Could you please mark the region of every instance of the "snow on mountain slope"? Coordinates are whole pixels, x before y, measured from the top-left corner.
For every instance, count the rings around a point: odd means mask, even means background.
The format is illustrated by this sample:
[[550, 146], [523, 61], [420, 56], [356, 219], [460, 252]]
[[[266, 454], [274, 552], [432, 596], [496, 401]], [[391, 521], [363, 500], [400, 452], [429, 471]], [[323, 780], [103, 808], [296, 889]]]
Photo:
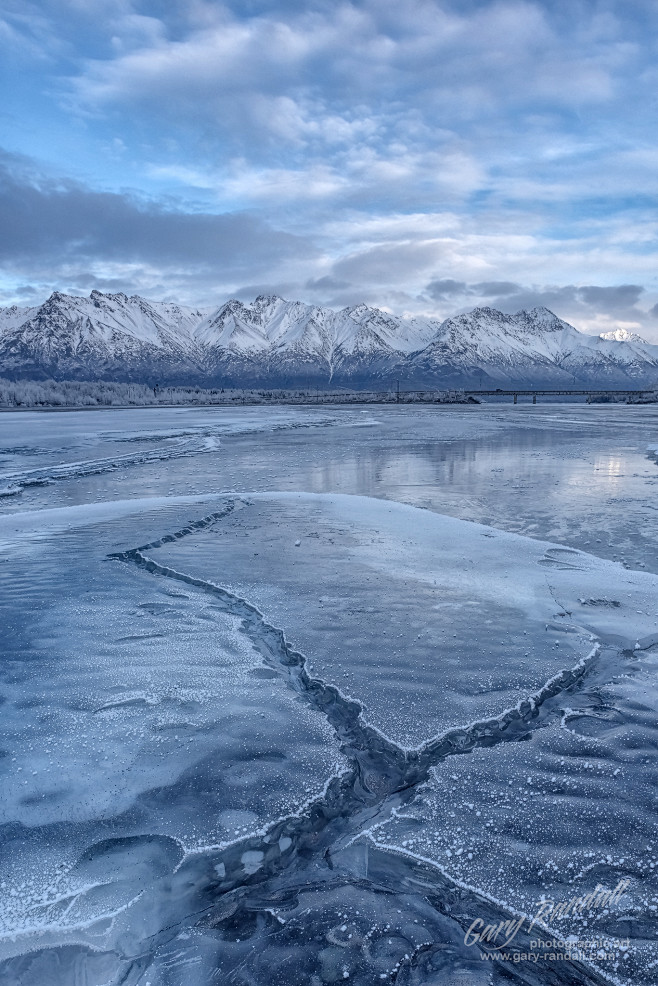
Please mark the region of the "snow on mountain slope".
[[442, 323], [434, 340], [411, 360], [405, 370], [411, 378], [424, 378], [444, 374], [465, 376], [501, 383], [532, 383], [560, 386], [599, 382], [603, 386], [630, 386], [658, 378], [658, 346], [614, 341], [582, 333], [543, 307], [510, 315], [488, 308], [477, 308], [472, 311], [448, 319]]
[[82, 377], [86, 376], [123, 379], [144, 378], [173, 368], [182, 375], [199, 372], [199, 352], [190, 332], [206, 313], [166, 303], [150, 303], [137, 296], [129, 298], [124, 294], [104, 294], [93, 290], [88, 299], [56, 292], [39, 308], [29, 310], [27, 318], [20, 323], [16, 317], [0, 338], [0, 365], [3, 371], [15, 374]]
[[229, 301], [197, 327], [194, 337], [206, 346], [222, 348], [229, 346], [244, 351], [260, 351], [272, 346], [281, 349], [299, 349], [328, 356], [340, 348], [343, 353], [384, 348], [408, 353], [425, 345], [437, 330], [438, 323], [419, 320], [402, 320], [363, 305], [337, 311], [296, 302], [288, 302], [276, 296], [259, 296], [250, 306], [235, 300]]
[[604, 333], [600, 334], [599, 338], [611, 341], [639, 343], [645, 345], [649, 345], [643, 337], [636, 333], [630, 332], [623, 328], [617, 328], [617, 329]]
[[655, 384], [658, 380], [658, 348], [620, 329], [605, 338], [585, 335], [543, 307], [508, 315], [490, 308], [478, 308], [440, 322], [421, 318], [401, 318], [362, 304], [337, 311], [262, 294], [248, 305], [234, 298], [215, 310], [186, 308], [172, 303], [146, 301], [139, 297], [93, 291], [88, 299], [55, 292], [41, 307], [0, 309], [0, 374], [18, 377], [135, 380], [166, 383], [199, 383], [234, 386], [273, 385], [301, 385], [390, 386], [399, 379], [407, 386], [493, 386], [526, 383], [561, 386], [587, 383], [615, 387]]
[[5, 308], [0, 308], [0, 337], [7, 332], [18, 327], [30, 318], [32, 314], [36, 312], [39, 308], [21, 307], [15, 305]]
[[355, 379], [382, 372], [398, 363], [401, 357], [425, 345], [437, 330], [439, 324], [421, 320], [403, 320], [364, 305], [347, 308], [339, 311], [287, 301], [276, 296], [261, 295], [248, 305], [234, 299], [227, 303], [197, 326], [194, 337], [205, 350], [206, 367], [235, 381], [239, 378], [250, 380], [280, 378], [281, 382], [333, 380], [336, 374]]
[[[548, 356], [562, 368], [580, 379], [591, 381], [598, 379], [603, 384], [617, 379], [621, 385], [658, 379], [658, 346], [650, 344], [634, 334], [626, 334], [624, 330], [616, 330], [615, 338], [592, 336], [582, 333], [548, 313], [554, 319], [561, 324], [561, 334], [547, 335], [543, 337]], [[530, 315], [542, 310], [534, 309]], [[518, 313], [516, 318], [524, 313]]]

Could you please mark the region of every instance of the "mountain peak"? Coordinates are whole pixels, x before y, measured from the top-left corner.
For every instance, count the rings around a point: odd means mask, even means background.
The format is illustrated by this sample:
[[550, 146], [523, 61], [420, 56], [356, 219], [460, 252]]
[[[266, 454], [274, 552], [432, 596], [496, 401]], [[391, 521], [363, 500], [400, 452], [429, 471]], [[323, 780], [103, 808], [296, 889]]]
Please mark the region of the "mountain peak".
[[343, 309], [344, 313], [355, 320], [360, 319], [377, 310], [371, 308], [362, 302], [355, 305], [349, 306]]
[[[93, 289], [88, 298], [96, 303], [107, 300], [110, 301], [118, 301], [124, 304], [128, 302], [128, 297], [124, 292], [110, 293], [104, 293], [97, 289]], [[139, 296], [132, 296], [130, 301], [134, 303], [142, 303], [145, 301]]]
[[624, 328], [619, 328], [600, 334], [599, 338], [608, 341], [638, 343], [647, 345], [647, 341], [637, 333], [631, 332]]
[[476, 317], [481, 317], [483, 316], [500, 320], [504, 319], [508, 317], [500, 310], [492, 308], [489, 306], [479, 306], [466, 313]]
[[536, 306], [530, 309], [522, 309], [515, 314], [520, 314], [525, 313], [539, 317], [543, 317], [558, 318], [551, 310], [544, 306]]
[[524, 309], [517, 311], [513, 317], [514, 321], [528, 331], [536, 333], [543, 332], [558, 332], [567, 328], [574, 329], [562, 320], [550, 310], [542, 305], [528, 310]]
[[259, 294], [253, 302], [253, 307], [257, 307], [261, 308], [279, 302], [285, 303], [286, 300], [275, 294], [269, 295]]
[[233, 298], [226, 301], [218, 310], [217, 314], [232, 314], [245, 311], [246, 307], [244, 303], [238, 299]]

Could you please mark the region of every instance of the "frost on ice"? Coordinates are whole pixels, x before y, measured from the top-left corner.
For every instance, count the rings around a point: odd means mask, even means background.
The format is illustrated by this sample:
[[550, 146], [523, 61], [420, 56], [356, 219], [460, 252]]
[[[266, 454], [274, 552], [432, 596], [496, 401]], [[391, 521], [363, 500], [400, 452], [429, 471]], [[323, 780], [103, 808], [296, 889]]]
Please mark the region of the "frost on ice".
[[[655, 781], [657, 577], [549, 540], [533, 539], [384, 499], [405, 497], [456, 513], [478, 508], [436, 482], [437, 463], [426, 449], [440, 419], [442, 439], [474, 443], [486, 431], [482, 461], [463, 458], [469, 483], [475, 466], [503, 491], [498, 517], [515, 526], [516, 488], [498, 474], [505, 416], [438, 418], [428, 412], [371, 416], [342, 411], [340, 423], [314, 409], [245, 412], [146, 412], [7, 419], [7, 441], [0, 455], [3, 516], [0, 520], [0, 618], [2, 622], [0, 977], [12, 986], [205, 985], [214, 981], [298, 986], [342, 981], [501, 984], [501, 972], [483, 963], [463, 939], [470, 921], [533, 914], [540, 899], [560, 900], [627, 880], [621, 902], [591, 918], [592, 930], [605, 939], [630, 939], [613, 961], [594, 959], [555, 972], [582, 986], [610, 978], [632, 986], [648, 986], [657, 968], [654, 927], [658, 908]], [[634, 523], [652, 475], [629, 483], [635, 499], [624, 520], [615, 500], [596, 499], [602, 532], [580, 517], [580, 544], [615, 531], [640, 544]], [[583, 921], [545, 920], [546, 929], [562, 936], [587, 934]], [[548, 429], [583, 430], [563, 411], [544, 415]], [[543, 452], [525, 455], [534, 430], [520, 442], [526, 483]], [[568, 522], [576, 527], [580, 502], [561, 487]], [[529, 967], [516, 969], [527, 986], [549, 981]], [[582, 465], [572, 446], [568, 488]], [[327, 494], [265, 492], [277, 488], [327, 490]], [[272, 433], [287, 437], [285, 467]], [[390, 436], [394, 449], [380, 470], [381, 449]], [[407, 439], [421, 434], [424, 445], [418, 454]], [[337, 488], [380, 496], [336, 495]], [[26, 421], [34, 434], [21, 446]]]
[[[228, 587], [232, 593], [249, 599], [288, 633], [293, 644], [307, 657], [308, 669], [362, 704], [364, 718], [397, 745], [418, 748], [444, 730], [499, 714], [539, 690], [556, 671], [576, 665], [590, 654], [598, 639], [635, 640], [658, 632], [655, 609], [656, 578], [580, 552], [390, 502], [361, 497], [296, 494], [258, 494], [239, 502], [240, 508], [208, 528], [147, 551], [149, 557], [176, 570]], [[591, 606], [589, 600], [609, 598], [612, 605]], [[293, 551], [297, 539], [306, 550]]]

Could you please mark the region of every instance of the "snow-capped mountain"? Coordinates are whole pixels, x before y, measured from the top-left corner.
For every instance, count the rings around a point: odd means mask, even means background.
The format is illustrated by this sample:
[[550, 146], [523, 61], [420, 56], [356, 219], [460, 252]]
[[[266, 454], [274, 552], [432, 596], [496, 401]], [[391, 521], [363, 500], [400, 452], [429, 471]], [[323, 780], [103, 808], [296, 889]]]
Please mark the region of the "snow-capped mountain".
[[658, 347], [644, 342], [610, 340], [580, 332], [544, 307], [509, 315], [490, 308], [477, 308], [470, 312], [447, 319], [440, 326], [436, 336], [423, 351], [414, 355], [406, 368], [410, 378], [428, 382], [438, 373], [446, 375], [449, 367], [450, 378], [504, 387], [510, 384], [529, 384], [573, 387], [582, 384], [618, 387], [642, 386], [658, 379]]
[[639, 334], [631, 332], [624, 328], [618, 328], [616, 329], [599, 335], [601, 339], [612, 341], [631, 342], [649, 345]]
[[621, 329], [604, 337], [585, 335], [543, 307], [508, 315], [489, 308], [481, 308], [440, 321], [420, 318], [400, 318], [362, 304], [337, 311], [261, 294], [250, 305], [234, 299], [215, 309], [197, 309], [94, 290], [88, 298], [55, 293], [39, 307], [0, 309], [0, 375], [18, 378], [93, 379], [234, 386], [339, 385], [359, 387], [392, 385], [397, 379], [405, 386], [495, 386], [537, 384], [570, 387], [581, 384], [621, 387], [654, 385], [658, 380], [658, 348]]
[[397, 319], [378, 310], [362, 305], [339, 311], [287, 301], [275, 296], [260, 296], [249, 306], [233, 299], [197, 326], [193, 336], [204, 352], [207, 371], [234, 383], [268, 380], [281, 383], [334, 382], [338, 379], [357, 381], [382, 374], [396, 366], [404, 356], [426, 345], [436, 332], [438, 323]]
[[18, 312], [6, 320], [0, 312], [0, 366], [4, 374], [25, 377], [85, 378], [100, 379], [134, 380], [160, 376], [191, 380], [203, 373], [198, 350], [193, 341], [193, 329], [208, 313], [204, 310], [197, 311], [170, 304], [149, 302], [137, 296], [129, 298], [124, 294], [107, 294], [93, 290], [88, 299], [55, 292], [41, 307], [26, 310], [27, 317], [21, 321]]

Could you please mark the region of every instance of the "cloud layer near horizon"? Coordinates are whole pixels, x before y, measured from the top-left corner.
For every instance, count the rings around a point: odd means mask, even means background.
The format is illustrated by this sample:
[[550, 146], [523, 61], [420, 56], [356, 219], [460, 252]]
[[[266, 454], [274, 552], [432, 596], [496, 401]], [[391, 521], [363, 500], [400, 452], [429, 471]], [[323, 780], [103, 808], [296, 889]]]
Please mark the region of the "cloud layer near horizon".
[[589, 332], [625, 326], [658, 341], [657, 223], [658, 157], [653, 119], [658, 11], [650, 0], [485, 0], [363, 0], [348, 2], [208, 2], [204, 0], [107, 0], [100, 6], [76, 0], [7, 0], [0, 16], [6, 102], [1, 116], [5, 153], [0, 160], [0, 303], [30, 300], [52, 291], [119, 290], [206, 304], [263, 290], [334, 306], [364, 301], [396, 311], [445, 315], [483, 303], [509, 311], [542, 303]]

